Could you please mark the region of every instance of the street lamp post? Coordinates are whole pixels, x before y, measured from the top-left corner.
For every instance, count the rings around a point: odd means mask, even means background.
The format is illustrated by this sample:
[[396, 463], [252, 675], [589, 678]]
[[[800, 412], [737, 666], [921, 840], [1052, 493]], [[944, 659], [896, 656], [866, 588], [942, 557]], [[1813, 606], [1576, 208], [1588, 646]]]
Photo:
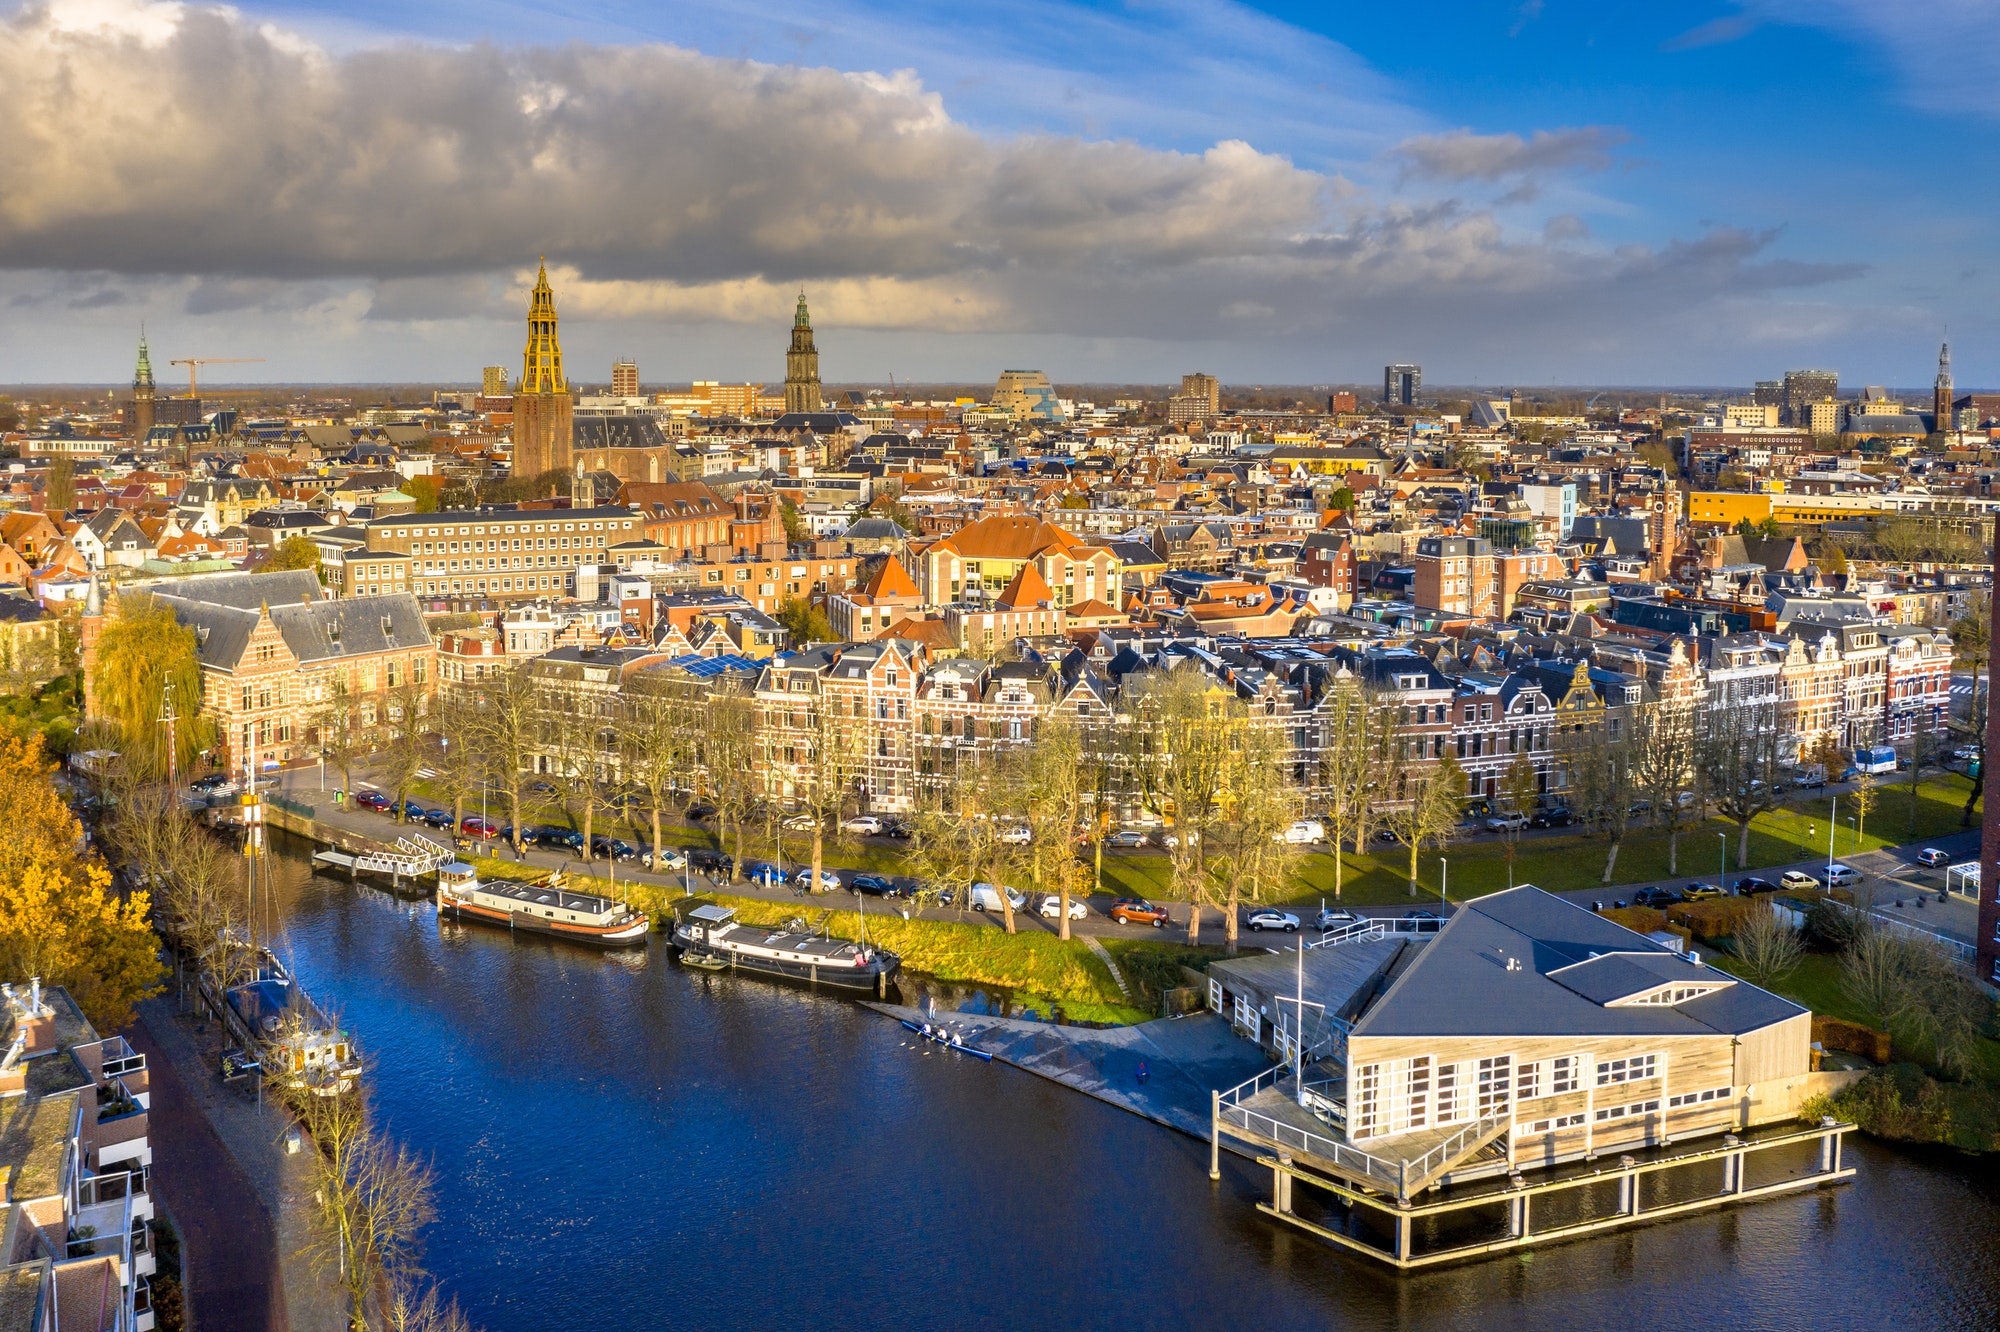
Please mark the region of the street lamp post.
[[1448, 860], [1440, 857], [1441, 871], [1441, 904], [1448, 909]]
[[1721, 831], [1718, 835], [1719, 843], [1719, 877], [1718, 888], [1726, 892], [1726, 877], [1727, 833]]

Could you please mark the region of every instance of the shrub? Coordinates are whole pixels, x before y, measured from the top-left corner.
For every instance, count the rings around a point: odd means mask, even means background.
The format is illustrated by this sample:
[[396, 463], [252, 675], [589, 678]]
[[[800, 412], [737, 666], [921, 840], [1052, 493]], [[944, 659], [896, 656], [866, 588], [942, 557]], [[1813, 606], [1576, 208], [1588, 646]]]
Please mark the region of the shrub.
[[1647, 934], [1665, 929], [1669, 920], [1666, 913], [1653, 908], [1633, 906], [1608, 910], [1598, 913], [1603, 917], [1641, 934]]
[[1860, 919], [1852, 912], [1822, 899], [1810, 908], [1806, 915], [1804, 930], [1805, 943], [1815, 951], [1838, 953], [1845, 952], [1854, 942], [1861, 928]]
[[1892, 1042], [1889, 1033], [1875, 1030], [1864, 1025], [1815, 1013], [1812, 1020], [1811, 1040], [1820, 1044], [1823, 1049], [1855, 1054], [1879, 1064], [1888, 1064], [1892, 1056]]
[[1670, 908], [1667, 914], [1669, 920], [1686, 928], [1693, 937], [1709, 941], [1733, 935], [1752, 910], [1760, 906], [1753, 898], [1724, 898], [1681, 904]]

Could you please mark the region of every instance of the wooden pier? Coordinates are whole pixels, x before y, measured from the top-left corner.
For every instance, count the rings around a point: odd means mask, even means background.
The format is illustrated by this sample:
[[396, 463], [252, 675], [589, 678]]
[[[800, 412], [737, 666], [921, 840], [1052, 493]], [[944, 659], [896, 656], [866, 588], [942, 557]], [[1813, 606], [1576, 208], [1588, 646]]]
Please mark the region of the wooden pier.
[[399, 886], [406, 880], [413, 882], [436, 871], [440, 865], [448, 863], [455, 857], [450, 849], [419, 836], [399, 838], [394, 847], [367, 851], [321, 849], [313, 852], [312, 863], [345, 869], [351, 877], [368, 874], [390, 878], [392, 886]]
[[1840, 1183], [1855, 1174], [1842, 1160], [1842, 1137], [1855, 1126], [1828, 1118], [1812, 1125], [1785, 1124], [1668, 1143], [1631, 1152], [1531, 1171], [1513, 1170], [1482, 1125], [1474, 1125], [1412, 1160], [1368, 1153], [1320, 1132], [1308, 1132], [1287, 1121], [1310, 1116], [1270, 1115], [1271, 1103], [1287, 1100], [1284, 1078], [1229, 1105], [1218, 1092], [1212, 1103], [1212, 1175], [1225, 1137], [1252, 1149], [1258, 1164], [1272, 1170], [1273, 1196], [1257, 1210], [1342, 1248], [1404, 1270], [1477, 1258]]

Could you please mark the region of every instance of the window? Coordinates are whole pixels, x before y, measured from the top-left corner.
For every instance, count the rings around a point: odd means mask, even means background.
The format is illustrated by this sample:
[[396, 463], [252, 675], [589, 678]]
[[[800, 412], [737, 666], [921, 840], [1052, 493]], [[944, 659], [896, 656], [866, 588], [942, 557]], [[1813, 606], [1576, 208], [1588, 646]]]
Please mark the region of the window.
[[1601, 1086], [1657, 1077], [1657, 1055], [1649, 1055], [1606, 1061], [1598, 1065], [1596, 1083]]
[[1661, 1102], [1656, 1098], [1648, 1101], [1634, 1103], [1623, 1106], [1598, 1109], [1595, 1113], [1595, 1121], [1600, 1122], [1613, 1121], [1627, 1117], [1658, 1112]]
[[1477, 1110], [1481, 1118], [1506, 1111], [1510, 1103], [1510, 1086], [1512, 1067], [1511, 1055], [1479, 1059], [1477, 1074]]
[[1733, 1089], [1729, 1087], [1720, 1087], [1693, 1093], [1689, 1093], [1668, 1097], [1668, 1104], [1670, 1108], [1694, 1105], [1704, 1103], [1726, 1100], [1730, 1097]]
[[1568, 1115], [1546, 1118], [1521, 1125], [1519, 1131], [1523, 1134], [1540, 1134], [1580, 1126], [1585, 1123], [1586, 1117], [1582, 1112]]
[[[1361, 1066], [1357, 1074], [1353, 1125], [1354, 1135], [1358, 1138], [1370, 1136], [1377, 1132], [1381, 1067], [1379, 1063]], [[1220, 983], [1211, 979], [1211, 1005], [1220, 1009]]]
[[1519, 1064], [1517, 1072], [1515, 1094], [1518, 1101], [1540, 1097], [1543, 1078], [1544, 1064], [1540, 1062]]
[[1549, 1061], [1550, 1068], [1549, 1095], [1557, 1095], [1575, 1091], [1579, 1081], [1578, 1077], [1580, 1056], [1564, 1056]]
[[1455, 1064], [1440, 1064], [1436, 1070], [1436, 1124], [1447, 1124], [1461, 1117], [1462, 1111], [1459, 1096], [1458, 1076], [1459, 1066]]

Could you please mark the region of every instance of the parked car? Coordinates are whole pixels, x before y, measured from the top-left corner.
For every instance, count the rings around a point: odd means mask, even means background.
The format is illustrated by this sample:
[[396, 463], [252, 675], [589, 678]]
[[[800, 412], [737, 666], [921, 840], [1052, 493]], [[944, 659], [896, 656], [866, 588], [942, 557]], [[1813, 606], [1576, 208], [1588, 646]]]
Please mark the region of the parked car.
[[1166, 910], [1142, 898], [1115, 898], [1108, 913], [1112, 920], [1124, 924], [1149, 924], [1157, 928], [1164, 928], [1169, 918]]
[[1528, 817], [1518, 813], [1508, 813], [1490, 818], [1485, 821], [1485, 826], [1489, 831], [1502, 832], [1523, 828], [1529, 823]]
[[450, 810], [440, 808], [425, 812], [423, 822], [434, 829], [449, 830], [453, 824], [453, 820]]
[[1421, 909], [1406, 911], [1401, 919], [1420, 923], [1427, 922], [1442, 923], [1445, 918], [1436, 912]]
[[[1778, 891], [1778, 885], [1759, 877], [1746, 877], [1738, 879], [1733, 886], [1733, 891], [1740, 896], [1747, 896]], [[1809, 886], [1817, 888], [1819, 882], [1806, 874]]]
[[1323, 908], [1318, 912], [1315, 922], [1318, 929], [1325, 931], [1360, 922], [1360, 918], [1355, 912], [1341, 908]]
[[592, 852], [594, 856], [606, 858], [621, 862], [637, 861], [638, 848], [621, 839], [601, 834], [594, 834], [591, 839]]
[[1825, 877], [1827, 886], [1831, 888], [1847, 886], [1861, 882], [1864, 876], [1858, 871], [1843, 863], [1834, 863], [1828, 867]]
[[840, 825], [841, 831], [852, 834], [865, 835], [877, 835], [883, 831], [883, 823], [879, 817], [872, 815], [861, 815], [845, 819]]
[[788, 878], [787, 874], [778, 866], [769, 862], [753, 861], [746, 863], [744, 870], [744, 879], [763, 887], [773, 887], [785, 884]]
[[1633, 893], [1633, 905], [1660, 909], [1680, 903], [1684, 900], [1681, 894], [1670, 889], [1658, 888], [1646, 888]]
[[896, 818], [891, 818], [884, 821], [883, 835], [898, 839], [909, 839], [915, 836], [917, 830], [915, 825], [906, 819]]
[[1947, 866], [1950, 862], [1950, 856], [1945, 852], [1935, 848], [1925, 848], [1915, 857], [1918, 863], [1930, 867]]
[[1692, 902], [1717, 899], [1725, 896], [1724, 890], [1718, 885], [1698, 881], [1689, 883], [1682, 891], [1681, 896], [1685, 901]]
[[1144, 831], [1130, 829], [1122, 829], [1108, 835], [1104, 840], [1105, 847], [1127, 849], [1143, 847], [1147, 844], [1148, 836]]
[[999, 842], [1010, 845], [1028, 845], [1032, 840], [1032, 830], [1027, 824], [1008, 824], [999, 831]]
[[189, 784], [192, 791], [207, 793], [216, 792], [234, 785], [233, 779], [227, 773], [215, 773], [197, 779]]
[[[971, 886], [968, 900], [974, 910], [982, 912], [1003, 910], [1000, 894], [1001, 890], [988, 883], [976, 883]], [[1011, 888], [1005, 888], [1007, 904], [1015, 911], [1024, 909], [1026, 902], [1025, 895]]]
[[[815, 817], [809, 814], [800, 813], [787, 816], [780, 821], [780, 827], [786, 831], [810, 832], [818, 825]], [[690, 815], [696, 817], [706, 817], [706, 815], [695, 816], [691, 807]]]
[[381, 792], [371, 790], [358, 793], [355, 797], [355, 803], [365, 808], [385, 812], [392, 806], [389, 798]]
[[[1177, 848], [1180, 844], [1180, 833], [1173, 831], [1167, 831], [1160, 834], [1159, 839], [1161, 846], [1168, 848]], [[1199, 845], [1199, 832], [1191, 830], [1186, 834], [1190, 840], [1190, 845]]]
[[792, 884], [807, 891], [838, 891], [842, 886], [838, 876], [831, 870], [822, 867], [816, 887], [814, 882], [811, 868], [807, 866], [795, 872], [791, 879]]
[[1249, 929], [1256, 932], [1261, 932], [1267, 929], [1281, 930], [1288, 933], [1296, 932], [1300, 927], [1301, 922], [1296, 915], [1270, 908], [1260, 908], [1249, 913], [1245, 922]]
[[1778, 885], [1783, 889], [1789, 891], [1818, 891], [1822, 885], [1820, 879], [1809, 873], [1797, 870], [1792, 870], [1782, 873]]
[[694, 848], [686, 853], [688, 862], [693, 868], [704, 873], [728, 878], [733, 876], [734, 862], [731, 856], [721, 851], [710, 848]]
[[684, 852], [672, 847], [650, 848], [641, 853], [641, 862], [649, 868], [657, 870], [680, 870], [687, 866], [688, 860]]
[[1795, 780], [1794, 785], [1800, 789], [1820, 789], [1828, 785], [1824, 769], [1819, 767], [1814, 767], [1800, 774]]
[[[1060, 919], [1062, 914], [1062, 903], [1059, 895], [1049, 893], [1042, 901], [1039, 908], [1039, 913], [1043, 918]], [[1073, 920], [1085, 919], [1089, 915], [1086, 903], [1080, 898], [1073, 897], [1070, 902], [1068, 915]]]
[[424, 816], [426, 812], [425, 808], [413, 801], [405, 798], [399, 806], [392, 801], [387, 812], [394, 816], [400, 810], [403, 818], [409, 821], [420, 821]]
[[577, 830], [553, 827], [543, 827], [537, 839], [540, 844], [547, 847], [577, 851], [581, 851], [584, 844], [582, 834]]
[[538, 795], [551, 795], [556, 794], [556, 788], [548, 782], [539, 780], [529, 784], [523, 788], [528, 793]]
[[716, 807], [710, 803], [698, 801], [687, 806], [685, 813], [688, 818], [699, 821], [708, 819], [716, 813]]
[[1970, 761], [1981, 757], [1981, 751], [1977, 746], [1967, 745], [1959, 747], [1953, 751], [1953, 758], [1960, 761]]
[[854, 875], [848, 886], [857, 894], [864, 894], [887, 898], [892, 898], [904, 895], [904, 891], [885, 876], [869, 873]]
[[459, 825], [461, 832], [465, 835], [490, 840], [498, 836], [499, 828], [498, 824], [476, 816], [467, 816]]
[[1529, 826], [1536, 828], [1550, 828], [1571, 826], [1573, 819], [1572, 811], [1566, 807], [1538, 810], [1529, 820]]
[[1326, 842], [1328, 834], [1324, 823], [1318, 820], [1306, 819], [1293, 822], [1281, 835], [1283, 842], [1294, 845], [1315, 845]]

